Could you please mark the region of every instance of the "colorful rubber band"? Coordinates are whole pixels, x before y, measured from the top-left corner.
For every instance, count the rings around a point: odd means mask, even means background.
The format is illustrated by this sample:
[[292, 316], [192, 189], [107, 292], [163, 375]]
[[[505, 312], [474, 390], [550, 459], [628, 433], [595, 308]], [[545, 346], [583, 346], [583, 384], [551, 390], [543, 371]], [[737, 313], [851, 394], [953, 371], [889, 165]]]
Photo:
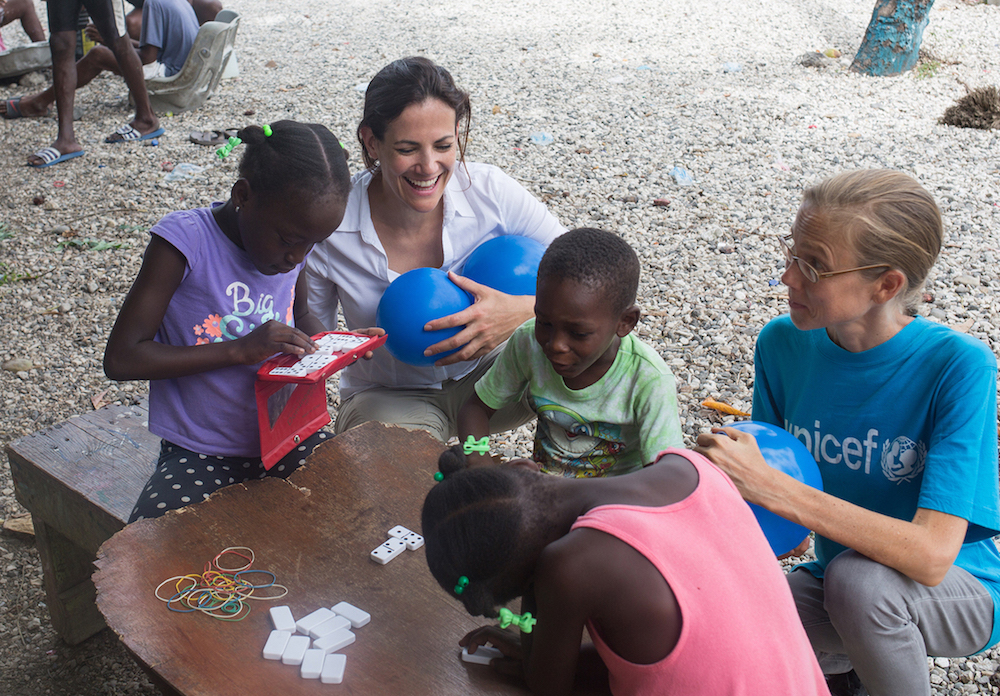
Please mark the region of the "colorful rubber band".
[[[206, 564], [202, 573], [173, 576], [160, 583], [153, 592], [156, 598], [166, 603], [168, 610], [179, 613], [190, 613], [199, 612], [223, 621], [242, 621], [251, 611], [248, 600], [274, 600], [286, 596], [289, 588], [276, 582], [276, 576], [272, 571], [252, 568], [255, 557], [253, 550], [247, 547], [227, 547]], [[222, 566], [222, 562], [232, 563], [231, 555], [246, 561], [237, 567]], [[175, 593], [167, 598], [161, 592], [173, 582]], [[278, 589], [279, 594], [261, 595], [260, 590]]]

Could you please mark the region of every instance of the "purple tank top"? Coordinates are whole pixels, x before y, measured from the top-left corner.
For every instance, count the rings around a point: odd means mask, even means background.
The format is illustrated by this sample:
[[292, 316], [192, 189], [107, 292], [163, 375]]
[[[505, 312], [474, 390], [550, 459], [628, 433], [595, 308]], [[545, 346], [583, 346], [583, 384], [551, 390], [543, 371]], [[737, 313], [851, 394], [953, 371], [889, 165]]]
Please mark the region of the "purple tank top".
[[[168, 345], [191, 346], [240, 338], [271, 319], [293, 326], [293, 303], [296, 280], [304, 262], [290, 272], [271, 276], [260, 273], [243, 250], [236, 246], [217, 224], [209, 208], [167, 214], [150, 231], [182, 252], [187, 264], [182, 281], [171, 299], [155, 340]], [[180, 446], [207, 455], [260, 457], [260, 448], [254, 382], [259, 365], [235, 366], [180, 378], [150, 381], [149, 428], [151, 432]]]

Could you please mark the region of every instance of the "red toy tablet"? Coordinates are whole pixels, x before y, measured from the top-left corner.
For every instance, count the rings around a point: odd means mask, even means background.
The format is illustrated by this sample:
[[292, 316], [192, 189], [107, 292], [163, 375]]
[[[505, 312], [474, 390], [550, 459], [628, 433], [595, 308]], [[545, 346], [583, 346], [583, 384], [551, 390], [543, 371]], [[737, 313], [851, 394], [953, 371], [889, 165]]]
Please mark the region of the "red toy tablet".
[[258, 371], [255, 386], [261, 444], [261, 456], [265, 469], [269, 469], [297, 445], [331, 421], [327, 407], [325, 381], [332, 374], [385, 343], [386, 335], [375, 337], [347, 332], [324, 332], [311, 337], [320, 346], [315, 353], [303, 356], [283, 355], [267, 360]]

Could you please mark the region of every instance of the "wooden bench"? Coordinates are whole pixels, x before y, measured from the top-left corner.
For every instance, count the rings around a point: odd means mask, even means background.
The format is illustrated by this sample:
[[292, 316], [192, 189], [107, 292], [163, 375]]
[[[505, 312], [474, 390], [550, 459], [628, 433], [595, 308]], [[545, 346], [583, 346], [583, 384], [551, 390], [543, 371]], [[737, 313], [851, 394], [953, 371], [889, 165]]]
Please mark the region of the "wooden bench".
[[142, 488], [153, 471], [159, 451], [159, 439], [147, 430], [147, 404], [145, 400], [134, 406], [109, 406], [68, 420], [45, 430], [17, 440], [6, 447], [17, 500], [31, 513], [43, 574], [48, 606], [55, 631], [69, 644], [77, 644], [104, 628], [105, 623], [95, 604], [95, 591], [91, 578], [99, 546], [123, 527]]

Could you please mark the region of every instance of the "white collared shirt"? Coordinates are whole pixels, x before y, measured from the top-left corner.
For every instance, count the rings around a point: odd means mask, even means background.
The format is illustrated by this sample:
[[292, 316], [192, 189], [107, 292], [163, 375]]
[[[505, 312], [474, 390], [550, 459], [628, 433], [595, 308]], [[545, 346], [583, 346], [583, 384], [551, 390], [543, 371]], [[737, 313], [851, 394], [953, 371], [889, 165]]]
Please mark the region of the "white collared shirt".
[[[314, 247], [306, 267], [310, 311], [330, 330], [336, 329], [338, 305], [342, 306], [347, 327], [353, 330], [375, 326], [377, 306], [385, 289], [400, 274], [388, 268], [387, 255], [373, 225], [367, 192], [373, 174], [367, 170], [355, 174], [344, 218], [340, 226], [329, 238]], [[460, 271], [471, 252], [488, 239], [504, 235], [524, 235], [547, 245], [566, 230], [544, 205], [513, 179], [493, 165], [467, 163], [457, 165], [445, 188], [442, 239], [444, 259], [441, 269]], [[385, 349], [379, 349], [371, 360], [361, 360], [342, 371], [340, 381], [341, 399], [376, 385], [403, 389], [440, 388], [443, 381], [460, 378], [476, 367], [477, 361], [467, 361], [444, 367], [408, 365], [395, 359]]]

